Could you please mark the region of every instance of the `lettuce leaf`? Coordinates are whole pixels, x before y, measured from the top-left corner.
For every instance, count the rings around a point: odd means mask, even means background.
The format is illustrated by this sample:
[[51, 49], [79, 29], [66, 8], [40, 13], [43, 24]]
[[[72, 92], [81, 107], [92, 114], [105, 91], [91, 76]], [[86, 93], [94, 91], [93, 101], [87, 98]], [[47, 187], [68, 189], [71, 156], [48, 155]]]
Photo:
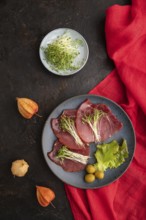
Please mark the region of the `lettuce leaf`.
[[128, 148], [126, 140], [124, 138], [122, 145], [120, 146], [118, 142], [115, 140], [112, 141], [112, 142], [99, 145], [97, 145], [97, 151], [95, 153], [95, 157], [97, 161], [98, 162], [93, 165], [95, 166], [97, 170], [104, 171], [109, 168], [115, 168], [119, 167], [123, 162], [124, 164], [126, 157], [127, 159], [129, 154], [128, 152]]

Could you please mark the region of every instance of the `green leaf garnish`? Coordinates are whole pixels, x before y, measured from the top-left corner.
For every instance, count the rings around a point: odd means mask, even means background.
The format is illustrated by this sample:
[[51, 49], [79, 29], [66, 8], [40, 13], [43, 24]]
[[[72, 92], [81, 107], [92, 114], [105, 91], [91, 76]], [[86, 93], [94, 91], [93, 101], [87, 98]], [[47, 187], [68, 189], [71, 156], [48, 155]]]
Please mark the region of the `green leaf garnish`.
[[95, 157], [97, 161], [98, 162], [93, 165], [95, 166], [97, 170], [102, 171], [104, 171], [109, 168], [116, 168], [120, 166], [121, 164], [125, 162], [125, 160], [128, 156], [129, 155], [128, 150], [127, 143], [125, 139], [124, 138], [122, 145], [120, 146], [116, 140], [113, 140], [112, 142], [99, 145], [97, 145], [97, 150], [95, 154]]

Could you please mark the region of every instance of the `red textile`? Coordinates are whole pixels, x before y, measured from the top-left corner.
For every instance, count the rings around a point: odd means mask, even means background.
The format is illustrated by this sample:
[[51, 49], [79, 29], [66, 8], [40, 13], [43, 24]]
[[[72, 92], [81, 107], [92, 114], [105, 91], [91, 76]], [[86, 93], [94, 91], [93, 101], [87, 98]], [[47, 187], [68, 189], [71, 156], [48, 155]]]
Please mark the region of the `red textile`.
[[110, 57], [115, 62], [115, 69], [98, 85], [94, 89], [89, 92], [92, 94], [98, 94], [109, 98], [120, 104], [129, 115], [133, 123], [135, 129], [137, 142], [135, 154], [132, 162], [129, 168], [122, 177], [113, 183], [100, 189], [86, 190], [79, 189], [68, 185], [65, 185], [66, 192], [68, 197], [75, 220], [146, 220], [146, 0], [133, 0], [132, 5], [124, 6], [115, 5], [109, 8], [106, 13], [106, 23], [105, 28], [107, 47], [107, 51]]

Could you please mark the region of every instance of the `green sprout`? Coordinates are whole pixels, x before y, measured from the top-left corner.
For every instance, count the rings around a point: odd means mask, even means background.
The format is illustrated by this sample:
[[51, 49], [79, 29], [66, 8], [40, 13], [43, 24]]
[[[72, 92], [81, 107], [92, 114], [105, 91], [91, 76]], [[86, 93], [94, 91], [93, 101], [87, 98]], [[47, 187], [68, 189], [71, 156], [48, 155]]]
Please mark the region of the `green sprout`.
[[81, 146], [84, 145], [82, 141], [78, 135], [76, 130], [75, 123], [74, 119], [68, 116], [64, 115], [62, 115], [60, 119], [60, 127], [64, 132], [68, 132], [74, 139], [76, 143], [76, 144]]
[[98, 126], [97, 126], [99, 121], [104, 114], [105, 116], [105, 113], [101, 110], [95, 109], [95, 107], [93, 113], [84, 115], [82, 119], [83, 124], [84, 123], [87, 123], [90, 127], [92, 130], [94, 134], [95, 138], [96, 141], [100, 141], [100, 136], [98, 130]]
[[67, 159], [82, 163], [83, 164], [87, 164], [87, 162], [89, 158], [89, 156], [87, 156], [77, 153], [70, 151], [66, 146], [62, 146], [59, 150], [56, 157], [59, 159], [61, 159], [63, 163], [64, 158], [65, 159]]
[[75, 70], [79, 69], [82, 64], [82, 63], [77, 64], [79, 65], [75, 65], [73, 64], [75, 59], [80, 53], [78, 48], [83, 45], [83, 44], [82, 40], [76, 39], [75, 40], [70, 37], [67, 33], [62, 34], [64, 35], [59, 36], [56, 40], [49, 44], [48, 44], [46, 48], [43, 48], [45, 56], [47, 62], [49, 62], [54, 70], [59, 71]]

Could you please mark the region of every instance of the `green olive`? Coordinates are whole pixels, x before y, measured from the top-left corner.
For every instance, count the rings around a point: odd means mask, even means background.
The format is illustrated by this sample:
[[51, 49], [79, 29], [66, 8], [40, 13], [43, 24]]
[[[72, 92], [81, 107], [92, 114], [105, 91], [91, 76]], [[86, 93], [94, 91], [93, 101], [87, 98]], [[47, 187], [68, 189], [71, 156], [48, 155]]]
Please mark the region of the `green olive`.
[[86, 167], [86, 169], [87, 173], [91, 174], [95, 172], [96, 171], [94, 166], [90, 164], [89, 163]]
[[95, 173], [95, 177], [99, 179], [103, 179], [104, 177], [104, 172], [102, 171], [98, 171], [98, 169]]
[[85, 177], [85, 181], [88, 183], [90, 183], [94, 181], [95, 179], [95, 175], [93, 174], [86, 174]]

